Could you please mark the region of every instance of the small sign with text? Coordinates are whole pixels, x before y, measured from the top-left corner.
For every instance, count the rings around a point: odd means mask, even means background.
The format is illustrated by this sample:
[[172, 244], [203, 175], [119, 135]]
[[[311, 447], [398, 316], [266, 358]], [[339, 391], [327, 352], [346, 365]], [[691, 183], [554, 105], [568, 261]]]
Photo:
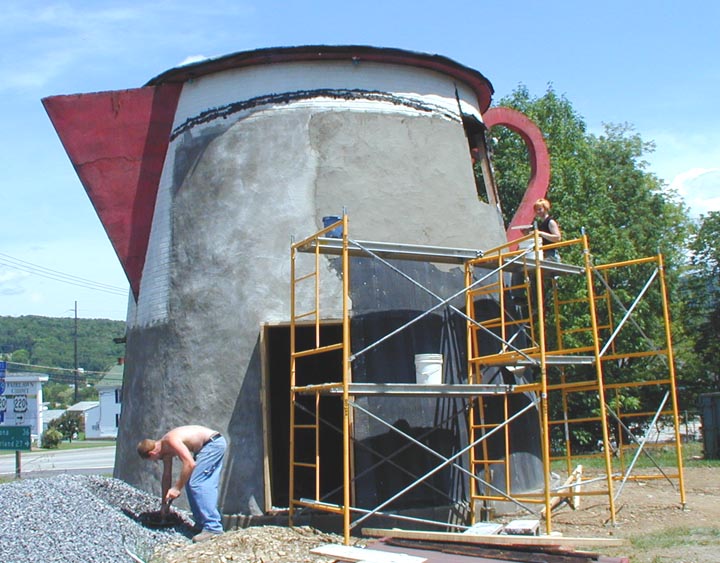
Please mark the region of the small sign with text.
[[17, 451], [24, 450], [30, 451], [31, 447], [31, 426], [0, 426], [0, 450], [13, 450]]

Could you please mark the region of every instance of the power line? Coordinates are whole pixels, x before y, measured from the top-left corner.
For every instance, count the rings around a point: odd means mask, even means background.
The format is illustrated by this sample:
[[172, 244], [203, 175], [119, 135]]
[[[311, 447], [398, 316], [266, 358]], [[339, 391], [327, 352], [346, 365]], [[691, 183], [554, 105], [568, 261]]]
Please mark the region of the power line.
[[[18, 362], [7, 362], [8, 367], [11, 365], [16, 367], [26, 369], [30, 371], [36, 371], [40, 370], [44, 371], [61, 372], [57, 374], [49, 374], [47, 375], [60, 383], [72, 383], [76, 372], [76, 370], [69, 368], [61, 368], [50, 366], [41, 366], [33, 364], [22, 364]], [[93, 380], [100, 380], [103, 376], [107, 374], [107, 371], [96, 371], [78, 370], [77, 375], [85, 379]], [[63, 379], [68, 378], [67, 382]], [[8, 372], [10, 376], [13, 373]]]
[[[7, 365], [11, 365], [20, 367], [25, 368], [32, 368], [36, 370], [47, 370], [63, 372], [69, 372], [69, 374], [74, 374], [76, 370], [71, 368], [64, 368], [38, 365], [21, 363], [17, 362], [7, 361]], [[98, 371], [90, 371], [84, 370], [79, 373], [83, 376], [87, 376], [90, 375], [99, 377], [106, 374], [108, 372]]]
[[51, 269], [18, 259], [0, 252], [0, 262], [6, 265], [20, 270], [54, 279], [57, 281], [64, 281], [76, 285], [81, 285], [93, 289], [103, 291], [128, 293], [125, 289], [119, 287], [90, 280]]
[[122, 288], [90, 280], [27, 262], [0, 252], [0, 264], [19, 270], [53, 280], [84, 288], [122, 296], [126, 296], [129, 290]]

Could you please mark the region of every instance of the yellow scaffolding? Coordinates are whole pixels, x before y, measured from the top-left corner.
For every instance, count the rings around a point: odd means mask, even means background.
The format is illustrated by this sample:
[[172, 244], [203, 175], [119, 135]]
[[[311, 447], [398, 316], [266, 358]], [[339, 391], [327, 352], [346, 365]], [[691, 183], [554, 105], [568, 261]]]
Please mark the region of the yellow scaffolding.
[[[516, 241], [488, 251], [466, 264], [466, 285], [470, 285], [475, 269], [494, 269], [509, 275], [498, 275], [494, 282], [467, 293], [467, 309], [474, 320], [476, 298], [489, 298], [498, 303], [499, 317], [468, 323], [468, 373], [471, 381], [482, 381], [483, 370], [490, 366], [502, 366], [513, 371], [528, 367], [535, 375], [533, 381], [520, 382], [510, 393], [530, 393], [537, 397], [545, 484], [541, 491], [513, 493], [511, 485], [512, 466], [508, 424], [503, 420], [488, 425], [484, 414], [486, 397], [478, 397], [470, 407], [470, 441], [494, 428], [504, 428], [505, 448], [499, 459], [490, 459], [487, 447], [471, 449], [471, 467], [484, 472], [486, 480], [491, 480], [491, 468], [502, 467], [506, 493], [526, 504], [542, 504], [548, 534], [552, 529], [551, 502], [554, 497], [607, 496], [611, 523], [615, 522], [615, 501], [627, 479], [658, 479], [677, 480], [681, 505], [685, 503], [679, 423], [669, 312], [662, 255], [606, 265], [593, 264], [587, 236], [543, 247], [545, 251], [561, 249], [576, 260], [576, 265], [545, 260], [531, 249], [541, 247], [536, 232], [518, 241], [534, 241], [529, 249], [515, 249]], [[602, 438], [592, 456], [601, 456], [605, 462], [604, 489], [580, 492], [580, 480], [568, 491], [551, 483], [553, 462], [561, 462], [570, 476], [577, 460], [590, 456], [572, 452], [579, 434], [575, 430], [589, 425], [600, 431]], [[648, 452], [647, 440], [636, 436], [637, 432], [654, 425], [661, 416], [672, 418], [672, 439], [662, 445], [675, 447], [677, 472], [667, 474]], [[642, 308], [644, 317], [662, 312], [664, 345], [656, 346], [645, 334], [632, 315]], [[627, 275], [622, 276], [624, 297], [634, 299], [631, 304], [620, 299], [612, 286], [613, 275], [643, 266], [648, 274], [637, 294], [632, 295]], [[642, 412], [632, 408], [622, 411], [623, 405], [632, 406], [640, 390], [649, 390], [649, 395], [664, 395], [656, 411]], [[488, 493], [471, 481], [471, 500], [484, 505], [503, 500], [502, 496]], [[657, 358], [663, 364], [640, 374], [634, 369], [632, 381], [624, 380], [622, 376], [631, 362], [651, 364]], [[647, 343], [646, 348], [625, 349], [620, 334], [634, 323], [634, 337]], [[641, 453], [646, 453], [657, 467], [653, 473], [633, 473], [635, 462]], [[513, 317], [511, 307], [506, 307], [511, 295], [519, 293], [525, 296], [520, 315]], [[500, 345], [480, 347], [478, 334], [494, 332]], [[570, 418], [572, 401], [589, 406], [592, 412]], [[563, 288], [564, 277], [575, 277], [585, 283], [574, 282]], [[654, 288], [655, 304], [641, 306]], [[570, 317], [577, 321], [569, 329], [564, 326]], [[561, 430], [561, 439], [553, 440], [554, 429]], [[577, 319], [587, 319], [587, 326], [578, 326]], [[627, 454], [632, 451], [635, 455], [631, 463], [627, 463]]]
[[[320, 278], [321, 264], [320, 257], [322, 248], [319, 243], [326, 234], [339, 226], [334, 224], [291, 246], [291, 278], [290, 385], [290, 458], [289, 474], [290, 524], [298, 507], [316, 508], [342, 515], [346, 543], [349, 539], [350, 521], [350, 501], [351, 461], [350, 442], [352, 433], [349, 386], [351, 380], [350, 357], [349, 292], [349, 258], [347, 252], [347, 235], [342, 236], [342, 343], [323, 344], [320, 340], [321, 310]], [[341, 507], [322, 502], [320, 488], [320, 395], [338, 391], [342, 392], [343, 410], [342, 430], [343, 436], [342, 470], [343, 474], [343, 503]], [[297, 363], [300, 358], [325, 354], [342, 349], [342, 368], [341, 380], [323, 385], [308, 385], [297, 379]], [[310, 499], [295, 499], [296, 470], [313, 470], [315, 477], [314, 497]], [[314, 346], [303, 350], [296, 350], [296, 331], [298, 323], [312, 322], [315, 328]], [[315, 455], [310, 462], [298, 457], [296, 450], [296, 434], [311, 432]], [[309, 423], [298, 423], [299, 397], [310, 394], [313, 398], [313, 420]], [[310, 310], [297, 311], [298, 287], [312, 282], [313, 305]], [[301, 274], [297, 273], [297, 252], [313, 246], [314, 261], [310, 270]], [[347, 233], [347, 215], [343, 215], [341, 223], [343, 233]]]
[[[681, 504], [685, 504], [675, 376], [662, 256], [604, 265], [594, 265], [586, 236], [541, 248], [538, 232], [486, 251], [351, 240], [348, 235], [348, 218], [345, 214], [339, 222], [291, 245], [291, 336], [289, 504], [291, 526], [298, 510], [310, 509], [342, 515], [345, 543], [349, 542], [351, 530], [372, 515], [380, 515], [391, 502], [440, 469], [452, 465], [469, 479], [468, 522], [457, 523], [406, 517], [411, 522], [463, 529], [491, 513], [495, 503], [509, 503], [545, 519], [546, 533], [552, 532], [552, 503], [556, 497], [607, 496], [611, 521], [615, 523], [615, 501], [627, 479], [677, 479]], [[349, 289], [351, 256], [461, 264], [465, 270], [465, 288], [446, 299], [435, 296], [438, 307], [450, 306], [467, 320], [467, 381], [460, 384], [420, 385], [353, 383], [352, 362], [360, 353], [351, 351]], [[389, 395], [462, 398], [468, 413], [468, 445], [449, 458], [435, 451], [439, 466], [372, 510], [354, 507], [353, 412], [357, 407], [356, 396]], [[320, 452], [321, 397], [328, 395], [342, 400], [342, 502], [329, 503], [321, 497]], [[512, 424], [536, 409], [540, 433], [543, 486], [535, 491], [513, 491]], [[342, 342], [328, 344], [320, 341], [321, 305], [321, 254], [341, 256]], [[593, 481], [603, 483], [601, 490], [580, 490], [581, 480], [561, 486], [552, 482], [553, 468], [560, 464], [569, 475], [577, 475], [576, 462], [590, 454], [578, 438], [589, 432], [603, 436], [592, 454], [603, 458], [605, 473]], [[677, 471], [668, 475], [650, 455], [647, 437], [636, 436], [663, 416], [672, 420], [673, 431], [671, 444], [675, 447]], [[301, 359], [342, 349], [342, 372], [334, 382], [311, 384], [298, 380], [296, 366]], [[651, 274], [633, 301], [627, 286], [619, 298], [611, 285], [616, 274], [634, 268], [646, 268]], [[652, 344], [633, 314], [651, 315], [662, 309], [664, 345]], [[295, 484], [299, 472], [314, 472], [314, 498], [298, 498]], [[311, 322], [315, 327], [315, 346], [298, 351], [294, 332]], [[500, 367], [516, 379], [511, 383], [484, 382], [483, 375], [488, 367]], [[623, 335], [631, 326], [649, 343], [645, 349], [625, 349]], [[655, 412], [639, 412], [634, 407], [642, 393], [652, 397], [665, 394]], [[487, 299], [497, 305], [497, 317], [479, 319], [476, 314], [476, 302]], [[658, 471], [640, 475], [632, 473], [641, 452], [652, 459]], [[633, 364], [653, 364], [641, 378], [635, 365], [633, 381], [624, 381], [621, 368]], [[298, 435], [315, 444], [312, 457], [296, 453]], [[503, 417], [492, 421], [486, 411], [490, 402], [502, 404]], [[311, 268], [298, 272], [298, 253], [314, 255]], [[562, 263], [543, 259], [543, 252], [555, 249], [567, 254]], [[509, 401], [520, 395], [530, 399], [527, 406], [513, 413]], [[593, 412], [570, 418], [573, 404], [580, 401]], [[565, 329], [567, 316], [587, 320], [587, 325]], [[304, 310], [297, 310], [301, 291], [314, 302]], [[465, 295], [465, 311], [458, 310], [449, 303], [459, 295]], [[328, 232], [341, 228], [342, 238], [328, 238]], [[469, 470], [458, 461], [463, 455], [469, 456]], [[488, 448], [490, 438], [503, 447]], [[650, 305], [642, 303], [653, 292]], [[382, 339], [404, 329], [404, 325]], [[585, 448], [576, 452], [578, 442]], [[637, 337], [626, 339], [637, 344]], [[629, 464], [628, 453], [635, 453]]]

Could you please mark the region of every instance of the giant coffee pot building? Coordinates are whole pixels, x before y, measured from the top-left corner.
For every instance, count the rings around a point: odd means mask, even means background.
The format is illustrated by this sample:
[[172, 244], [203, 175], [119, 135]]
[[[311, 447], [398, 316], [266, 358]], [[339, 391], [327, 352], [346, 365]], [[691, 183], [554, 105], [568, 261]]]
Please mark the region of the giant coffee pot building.
[[[547, 156], [534, 128], [503, 108], [490, 109], [492, 85], [481, 73], [440, 56], [384, 48], [310, 46], [242, 52], [168, 70], [137, 89], [48, 97], [43, 102], [115, 249], [130, 282], [126, 358], [115, 476], [146, 490], [159, 492], [159, 472], [137, 456], [134, 445], [143, 437], [158, 437], [174, 426], [199, 423], [222, 431], [229, 443], [222, 479], [221, 501], [224, 514], [259, 515], [290, 504], [290, 498], [317, 498], [329, 504], [377, 507], [438, 462], [425, 445], [449, 457], [463, 449], [467, 432], [462, 398], [430, 396], [405, 398], [377, 394], [323, 399], [321, 428], [303, 434], [301, 414], [292, 414], [291, 378], [302, 377], [312, 385], [342, 380], [344, 358], [340, 350], [295, 363], [289, 355], [317, 339], [333, 344], [350, 337], [352, 351], [369, 350], [352, 359], [352, 382], [416, 384], [416, 355], [442, 354], [442, 383], [460, 383], [467, 377], [464, 296], [435, 307], [464, 285], [462, 266], [390, 257], [387, 264], [372, 257], [352, 256], [350, 279], [338, 254], [317, 255], [317, 284], [294, 284], [290, 247], [344, 215], [346, 239], [411, 245], [483, 250], [508, 242], [485, 145], [486, 130], [497, 123], [516, 128], [530, 142], [533, 176], [527, 200], [541, 196], [547, 186]], [[431, 483], [411, 488], [387, 506], [396, 513], [452, 512], [468, 500], [462, 465], [468, 462], [462, 455], [433, 474]], [[530, 413], [514, 439], [514, 490], [542, 486], [537, 414]], [[322, 293], [323, 308], [304, 320], [292, 304]], [[533, 210], [524, 203], [514, 222], [526, 222]], [[350, 485], [343, 479], [343, 460], [349, 460]], [[485, 175], [476, 182], [473, 167], [477, 160]], [[361, 408], [345, 419], [348, 400]], [[496, 369], [484, 378], [506, 377]], [[408, 448], [400, 444], [407, 435], [414, 440]]]

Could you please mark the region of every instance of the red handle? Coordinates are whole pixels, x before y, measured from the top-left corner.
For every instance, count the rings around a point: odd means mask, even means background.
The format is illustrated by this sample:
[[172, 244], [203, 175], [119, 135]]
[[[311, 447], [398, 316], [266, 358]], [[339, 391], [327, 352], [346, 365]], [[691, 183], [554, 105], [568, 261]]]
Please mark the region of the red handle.
[[550, 163], [549, 154], [541, 131], [528, 117], [516, 110], [505, 107], [496, 107], [488, 110], [483, 116], [485, 125], [489, 129], [497, 125], [504, 125], [521, 136], [527, 147], [530, 161], [531, 174], [527, 189], [516, 212], [507, 228], [506, 233], [509, 242], [523, 236], [520, 230], [511, 228], [515, 226], [531, 224], [534, 217], [533, 204], [537, 199], [545, 197], [549, 186], [550, 174]]

